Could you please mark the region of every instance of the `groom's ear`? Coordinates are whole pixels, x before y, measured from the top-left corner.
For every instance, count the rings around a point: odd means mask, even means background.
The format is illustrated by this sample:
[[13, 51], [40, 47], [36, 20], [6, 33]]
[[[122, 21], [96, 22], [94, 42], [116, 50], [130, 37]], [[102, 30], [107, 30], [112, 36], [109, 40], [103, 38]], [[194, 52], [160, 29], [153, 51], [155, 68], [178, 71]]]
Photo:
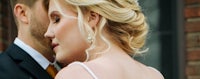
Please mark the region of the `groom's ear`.
[[29, 18], [28, 12], [29, 14], [29, 9], [26, 5], [22, 4], [16, 4], [14, 8], [14, 14], [16, 17], [18, 21], [18, 22], [28, 24], [26, 23], [30, 23], [29, 22], [28, 16]]

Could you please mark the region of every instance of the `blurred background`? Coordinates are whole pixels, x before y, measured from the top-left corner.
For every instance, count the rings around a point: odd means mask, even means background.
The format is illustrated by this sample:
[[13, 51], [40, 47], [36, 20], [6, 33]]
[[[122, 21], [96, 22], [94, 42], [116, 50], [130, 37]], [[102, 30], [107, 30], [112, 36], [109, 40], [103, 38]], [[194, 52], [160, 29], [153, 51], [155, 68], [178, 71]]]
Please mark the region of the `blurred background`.
[[[155, 67], [157, 69], [164, 75], [165, 79], [200, 79], [200, 0], [138, 0], [140, 4], [142, 7], [143, 11], [147, 17], [148, 22], [150, 26], [150, 31], [148, 37], [147, 43], [145, 47], [150, 49], [149, 50], [149, 51], [144, 54], [140, 56], [136, 56], [135, 59], [149, 66]], [[16, 30], [17, 30], [14, 22], [12, 16], [7, 0], [0, 0], [0, 51], [4, 51], [11, 42], [13, 41], [17, 34]]]

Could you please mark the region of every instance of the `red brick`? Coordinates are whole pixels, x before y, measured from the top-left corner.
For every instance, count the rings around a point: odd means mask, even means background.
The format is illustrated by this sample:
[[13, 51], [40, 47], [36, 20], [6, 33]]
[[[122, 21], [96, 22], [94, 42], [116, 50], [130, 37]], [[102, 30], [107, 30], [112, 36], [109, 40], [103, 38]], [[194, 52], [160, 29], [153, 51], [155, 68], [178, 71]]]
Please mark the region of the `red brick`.
[[189, 48], [200, 48], [200, 32], [195, 32], [193, 33], [192, 31], [191, 33], [187, 33], [186, 36], [186, 47]]
[[200, 17], [200, 7], [186, 7], [184, 11], [185, 13], [185, 18], [195, 18]]
[[200, 75], [200, 70], [199, 72], [200, 68], [200, 65], [195, 65], [193, 66], [190, 65], [186, 66], [186, 75], [189, 76], [195, 76]]
[[187, 53], [187, 60], [190, 61], [196, 61], [200, 60], [200, 50], [198, 49], [199, 50], [195, 50], [189, 51]]
[[200, 79], [200, 76], [189, 76], [185, 79]]
[[185, 25], [185, 31], [188, 32], [200, 32], [200, 21], [196, 21], [194, 22], [186, 22]]
[[200, 0], [185, 0], [185, 4], [188, 4], [186, 5], [191, 4], [196, 4], [200, 3]]

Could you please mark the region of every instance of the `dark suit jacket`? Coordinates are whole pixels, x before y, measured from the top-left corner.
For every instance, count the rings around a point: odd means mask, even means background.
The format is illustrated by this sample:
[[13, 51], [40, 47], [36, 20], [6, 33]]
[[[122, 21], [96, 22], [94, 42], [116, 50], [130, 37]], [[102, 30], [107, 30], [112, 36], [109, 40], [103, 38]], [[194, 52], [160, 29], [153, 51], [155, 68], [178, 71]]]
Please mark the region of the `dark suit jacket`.
[[0, 79], [53, 79], [34, 59], [23, 50], [21, 48], [14, 44], [11, 44], [7, 50], [1, 54], [0, 55]]

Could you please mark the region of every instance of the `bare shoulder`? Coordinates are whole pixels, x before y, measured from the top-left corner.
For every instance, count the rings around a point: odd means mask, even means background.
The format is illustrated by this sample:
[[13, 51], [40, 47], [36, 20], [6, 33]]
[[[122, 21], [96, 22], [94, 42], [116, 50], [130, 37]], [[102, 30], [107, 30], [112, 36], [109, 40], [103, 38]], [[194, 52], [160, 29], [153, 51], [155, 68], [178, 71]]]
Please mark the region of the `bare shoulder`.
[[[111, 78], [107, 75], [112, 75], [114, 74], [109, 72], [112, 71], [120, 69], [121, 68], [117, 68], [112, 64], [108, 61], [106, 59], [106, 63], [105, 60], [100, 60], [102, 59], [98, 60], [98, 59], [93, 61], [80, 63], [83, 64], [89, 68], [89, 70], [92, 70], [90, 71], [96, 75], [94, 76], [98, 76], [96, 77], [103, 79], [105, 78], [110, 79], [117, 79], [115, 78]], [[93, 77], [83, 66], [79, 64], [73, 64], [75, 63], [71, 64], [66, 67], [65, 67], [59, 71], [55, 78], [56, 79], [93, 79]]]
[[87, 74], [89, 73], [80, 65], [78, 64], [75, 64], [65, 67], [59, 71], [55, 78], [56, 79], [92, 79], [91, 75]]
[[163, 75], [156, 69], [152, 67], [148, 67], [149, 72], [151, 73], [151, 77], [153, 77], [153, 79], [164, 79]]
[[95, 70], [101, 72], [102, 70], [105, 74], [106, 69], [108, 71], [117, 70], [121, 68], [117, 67], [120, 65], [114, 61], [110, 60], [106, 58], [100, 58], [102, 59], [97, 59], [93, 61], [85, 63], [86, 64], [91, 68]]
[[[119, 64], [114, 61], [110, 60], [106, 58], [102, 58], [101, 60], [101, 58], [90, 62], [85, 63], [93, 72], [99, 79], [119, 79], [120, 77], [119, 73], [120, 74], [122, 74], [121, 69], [122, 69], [119, 65]], [[114, 75], [116, 76], [113, 76]]]

